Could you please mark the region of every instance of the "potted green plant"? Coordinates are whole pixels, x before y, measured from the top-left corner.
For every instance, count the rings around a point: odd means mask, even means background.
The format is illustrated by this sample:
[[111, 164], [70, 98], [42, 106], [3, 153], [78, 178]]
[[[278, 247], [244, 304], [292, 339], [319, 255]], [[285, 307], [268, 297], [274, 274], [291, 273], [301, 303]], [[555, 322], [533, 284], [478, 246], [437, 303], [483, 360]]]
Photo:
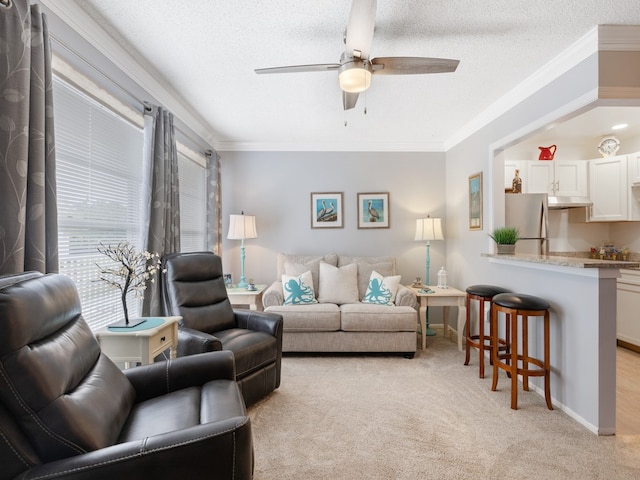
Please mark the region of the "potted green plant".
[[514, 254], [515, 250], [515, 245], [519, 238], [519, 230], [515, 227], [497, 227], [488, 235], [497, 243], [497, 254]]

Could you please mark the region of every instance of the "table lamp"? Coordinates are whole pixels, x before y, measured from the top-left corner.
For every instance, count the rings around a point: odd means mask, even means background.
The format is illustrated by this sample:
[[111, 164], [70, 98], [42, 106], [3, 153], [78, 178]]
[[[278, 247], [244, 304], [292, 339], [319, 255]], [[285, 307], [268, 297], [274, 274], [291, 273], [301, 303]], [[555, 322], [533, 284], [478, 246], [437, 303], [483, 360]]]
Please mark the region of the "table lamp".
[[[428, 288], [430, 281], [430, 240], [444, 240], [442, 229], [441, 219], [428, 216], [425, 218], [416, 220], [416, 226], [415, 241], [426, 241], [426, 267], [425, 286]], [[433, 336], [437, 333], [434, 330], [429, 328], [428, 311], [427, 309], [426, 330], [426, 335]]]
[[240, 288], [245, 288], [249, 285], [246, 281], [244, 265], [245, 261], [245, 250], [244, 239], [257, 238], [257, 234], [255, 220], [255, 216], [249, 215], [245, 215], [243, 211], [240, 215], [231, 214], [228, 234], [227, 239], [241, 239], [241, 275], [240, 280], [236, 286]]

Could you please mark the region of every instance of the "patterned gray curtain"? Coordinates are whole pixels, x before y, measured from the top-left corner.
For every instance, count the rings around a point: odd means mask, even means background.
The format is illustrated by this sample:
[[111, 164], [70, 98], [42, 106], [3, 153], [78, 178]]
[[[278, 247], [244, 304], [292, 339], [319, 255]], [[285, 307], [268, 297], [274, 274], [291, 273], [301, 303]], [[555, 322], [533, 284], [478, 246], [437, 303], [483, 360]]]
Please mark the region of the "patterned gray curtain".
[[207, 208], [206, 212], [207, 216], [207, 249], [218, 255], [221, 255], [222, 233], [221, 202], [220, 182], [221, 178], [220, 165], [220, 156], [214, 151], [208, 151], [207, 156]]
[[46, 19], [38, 5], [30, 6], [27, 0], [0, 0], [0, 274], [15, 273], [31, 270], [36, 270], [45, 273], [58, 271], [58, 244], [53, 113], [51, 63], [51, 53]]
[[[151, 253], [157, 253], [161, 256], [180, 251], [180, 216], [178, 162], [173, 115], [161, 107], [145, 105], [143, 159], [145, 182], [144, 188], [147, 200], [146, 209], [142, 216], [149, 222], [143, 242], [145, 250]], [[143, 304], [143, 316], [155, 316], [162, 315], [162, 308], [159, 281], [147, 284]]]

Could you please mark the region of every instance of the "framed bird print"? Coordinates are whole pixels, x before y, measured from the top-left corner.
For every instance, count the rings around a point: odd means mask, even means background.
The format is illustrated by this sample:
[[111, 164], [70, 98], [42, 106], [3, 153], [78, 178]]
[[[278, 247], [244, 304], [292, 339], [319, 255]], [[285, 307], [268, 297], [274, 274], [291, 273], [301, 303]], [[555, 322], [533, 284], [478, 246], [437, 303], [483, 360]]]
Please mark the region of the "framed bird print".
[[358, 209], [358, 228], [389, 228], [390, 224], [389, 195], [388, 191], [383, 193], [357, 193]]
[[343, 196], [342, 192], [318, 192], [316, 193], [311, 193], [311, 228], [343, 228]]
[[469, 177], [468, 195], [469, 199], [469, 230], [483, 230], [483, 206], [482, 171]]

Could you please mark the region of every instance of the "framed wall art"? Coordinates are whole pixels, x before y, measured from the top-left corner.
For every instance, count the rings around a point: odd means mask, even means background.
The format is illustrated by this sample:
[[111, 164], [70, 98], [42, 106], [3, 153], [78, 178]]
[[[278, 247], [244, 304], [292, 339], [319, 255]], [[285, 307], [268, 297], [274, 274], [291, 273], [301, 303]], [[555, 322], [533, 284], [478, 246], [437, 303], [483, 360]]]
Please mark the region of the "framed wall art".
[[469, 230], [482, 230], [483, 218], [483, 205], [482, 172], [469, 176], [469, 189], [468, 193], [469, 201]]
[[381, 193], [357, 193], [358, 211], [358, 228], [389, 228], [390, 224], [389, 192], [383, 192]]
[[311, 195], [311, 228], [343, 228], [343, 194], [340, 192], [313, 192]]

